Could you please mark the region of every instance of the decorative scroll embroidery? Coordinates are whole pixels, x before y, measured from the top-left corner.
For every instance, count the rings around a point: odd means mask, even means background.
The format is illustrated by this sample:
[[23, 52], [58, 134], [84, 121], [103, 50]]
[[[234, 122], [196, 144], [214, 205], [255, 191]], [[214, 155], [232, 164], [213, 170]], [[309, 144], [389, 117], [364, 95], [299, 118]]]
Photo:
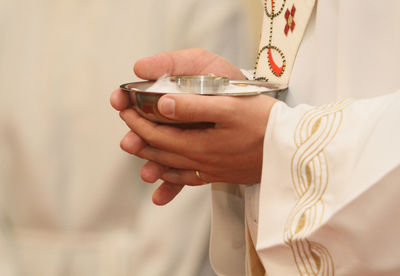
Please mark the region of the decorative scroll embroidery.
[[[281, 15], [286, 3], [286, 0], [283, 0], [282, 4], [279, 10], [275, 13], [275, 4], [274, 0], [265, 0], [265, 11], [266, 15], [270, 18], [270, 29], [268, 45], [261, 48], [258, 54], [256, 62], [254, 77], [255, 80], [262, 80], [269, 81], [265, 78], [257, 78], [256, 73], [260, 57], [263, 52], [267, 50], [268, 52], [268, 64], [271, 71], [275, 76], [280, 77], [284, 73], [286, 66], [286, 59], [284, 53], [277, 47], [272, 45], [273, 28], [274, 24], [274, 19], [280, 15]], [[281, 65], [279, 66], [274, 59], [273, 52], [277, 53], [280, 57], [281, 61]]]
[[298, 199], [289, 216], [285, 228], [284, 239], [286, 244], [291, 248], [299, 273], [303, 276], [309, 275], [328, 276], [334, 276], [334, 267], [333, 260], [327, 249], [320, 244], [307, 240], [307, 235], [323, 222], [325, 205], [323, 197], [329, 182], [329, 170], [327, 158], [324, 150], [336, 135], [341, 125], [344, 108], [352, 102], [348, 100], [344, 100], [334, 104], [327, 105], [313, 109], [306, 113], [299, 123], [295, 132], [295, 143], [297, 150], [292, 158], [291, 167], [293, 186]]
[[292, 33], [295, 27], [295, 24], [294, 17], [296, 9], [294, 5], [294, 3], [290, 12], [288, 8], [285, 13], [286, 24], [284, 30], [285, 35], [287, 36], [289, 31], [289, 29], [290, 29]]
[[308, 23], [315, 5], [316, 0], [263, 0], [264, 6], [264, 17], [259, 50], [256, 61], [253, 79], [266, 81], [280, 84], [289, 85], [290, 75], [293, 68], [296, 56]]

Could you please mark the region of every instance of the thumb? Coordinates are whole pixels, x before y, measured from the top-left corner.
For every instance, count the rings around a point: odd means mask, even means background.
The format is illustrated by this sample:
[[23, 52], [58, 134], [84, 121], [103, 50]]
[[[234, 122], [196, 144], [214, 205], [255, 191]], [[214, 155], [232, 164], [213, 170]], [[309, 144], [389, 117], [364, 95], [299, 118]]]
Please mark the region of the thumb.
[[188, 122], [207, 122], [222, 123], [230, 121], [235, 108], [235, 101], [234, 97], [224, 96], [211, 96], [183, 94], [169, 94], [161, 97], [158, 103], [158, 109], [162, 115], [173, 120]]

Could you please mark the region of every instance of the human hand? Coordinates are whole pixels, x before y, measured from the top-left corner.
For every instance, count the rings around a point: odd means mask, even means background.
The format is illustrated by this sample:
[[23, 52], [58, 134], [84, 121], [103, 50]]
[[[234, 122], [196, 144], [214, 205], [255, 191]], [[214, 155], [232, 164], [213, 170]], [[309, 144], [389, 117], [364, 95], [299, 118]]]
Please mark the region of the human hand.
[[183, 129], [172, 126], [156, 124], [145, 119], [131, 109], [124, 110], [119, 114], [132, 131], [127, 134], [121, 142], [121, 146], [125, 151], [151, 161], [142, 168], [142, 176], [145, 181], [152, 182], [159, 178], [163, 179], [165, 187], [160, 187], [152, 201], [159, 204], [164, 204], [173, 198], [180, 190], [183, 185], [199, 185], [204, 184], [195, 173], [195, 169], [201, 173], [201, 177], [206, 183], [213, 182], [228, 182], [238, 184], [249, 184], [259, 182], [261, 177], [263, 141], [270, 111], [276, 99], [263, 95], [242, 97], [207, 96], [170, 94], [162, 97], [159, 102], [158, 107], [163, 115], [174, 120], [188, 122], [215, 122], [215, 127], [200, 129]]
[[[231, 79], [236, 79], [240, 80], [245, 78], [239, 69], [224, 59], [202, 49], [191, 49], [187, 50], [162, 53], [152, 57], [139, 60], [135, 65], [134, 70], [137, 76], [149, 80], [154, 80], [165, 74], [172, 75], [206, 75], [211, 73], [220, 76], [225, 76]], [[164, 204], [171, 200], [185, 185], [167, 182], [163, 182], [153, 195], [153, 201], [157, 204]], [[162, 174], [168, 170], [168, 167], [150, 161], [143, 166], [141, 171], [141, 175], [144, 180], [148, 182], [154, 182], [161, 177]], [[111, 103], [113, 107], [119, 111], [129, 108], [130, 103], [129, 98], [124, 92], [119, 89], [114, 91], [111, 97]], [[147, 145], [141, 138], [130, 131], [122, 141], [121, 144], [122, 149], [127, 148], [125, 140], [129, 142], [129, 151], [134, 152]]]
[[[121, 142], [121, 148], [130, 153], [151, 161], [142, 166], [141, 175], [146, 182], [154, 182], [160, 178], [164, 181], [153, 195], [153, 200], [156, 204], [163, 205], [173, 199], [185, 185], [196, 185], [205, 184], [195, 175], [194, 170], [200, 171], [203, 179], [207, 182], [225, 181], [240, 184], [254, 183], [260, 181], [263, 139], [270, 109], [276, 100], [266, 96], [256, 96], [239, 98], [233, 97], [212, 97], [188, 95], [166, 95], [159, 101], [159, 108], [162, 113], [168, 106], [168, 99], [175, 101], [175, 114], [163, 114], [168, 118], [189, 122], [214, 122], [216, 127], [205, 129], [180, 129], [175, 127], [155, 124], [142, 118], [133, 110], [129, 108], [129, 99], [123, 91], [117, 90], [112, 94], [111, 103], [116, 109], [121, 111], [120, 115], [131, 129]], [[165, 53], [138, 61], [135, 66], [135, 73], [145, 79], [154, 79], [166, 73], [170, 75], [202, 75], [211, 73], [233, 79], [244, 79], [240, 70], [221, 58], [203, 50], [192, 49], [182, 51]]]
[[[213, 74], [217, 76], [224, 76], [230, 79], [243, 80], [246, 78], [238, 68], [221, 57], [203, 49], [188, 49], [186, 50], [167, 52], [163, 52], [157, 55], [139, 60], [134, 64], [134, 73], [140, 78], [147, 80], [155, 80], [166, 74], [170, 76], [189, 75], [204, 75]], [[130, 104], [129, 96], [120, 89], [118, 89], [112, 93], [110, 100], [111, 104], [116, 110], [121, 111], [128, 108]]]

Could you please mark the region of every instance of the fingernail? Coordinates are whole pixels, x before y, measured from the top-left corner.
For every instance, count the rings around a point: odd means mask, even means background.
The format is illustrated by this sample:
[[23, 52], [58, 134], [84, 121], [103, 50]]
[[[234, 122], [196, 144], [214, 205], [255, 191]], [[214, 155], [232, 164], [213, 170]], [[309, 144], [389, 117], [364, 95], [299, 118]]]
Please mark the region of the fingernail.
[[175, 111], [175, 102], [173, 99], [167, 97], [167, 98], [162, 98], [159, 106], [159, 110], [163, 115], [168, 116], [173, 116]]

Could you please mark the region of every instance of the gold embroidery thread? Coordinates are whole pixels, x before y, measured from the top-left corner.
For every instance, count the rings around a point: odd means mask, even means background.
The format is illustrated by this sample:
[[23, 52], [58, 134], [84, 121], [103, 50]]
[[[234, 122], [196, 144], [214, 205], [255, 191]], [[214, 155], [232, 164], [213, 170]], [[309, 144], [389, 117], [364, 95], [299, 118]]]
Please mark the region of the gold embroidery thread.
[[297, 148], [291, 162], [291, 170], [293, 187], [298, 199], [289, 216], [286, 223], [284, 233], [284, 241], [291, 248], [298, 271], [303, 276], [313, 275], [317, 276], [334, 276], [334, 266], [332, 257], [326, 248], [320, 244], [307, 240], [307, 235], [323, 222], [325, 210], [325, 206], [323, 197], [327, 188], [329, 181], [329, 169], [325, 149], [336, 135], [341, 126], [343, 114], [343, 109], [351, 103], [349, 99], [337, 103], [315, 108], [307, 112], [300, 121], [295, 131], [294, 142]]

